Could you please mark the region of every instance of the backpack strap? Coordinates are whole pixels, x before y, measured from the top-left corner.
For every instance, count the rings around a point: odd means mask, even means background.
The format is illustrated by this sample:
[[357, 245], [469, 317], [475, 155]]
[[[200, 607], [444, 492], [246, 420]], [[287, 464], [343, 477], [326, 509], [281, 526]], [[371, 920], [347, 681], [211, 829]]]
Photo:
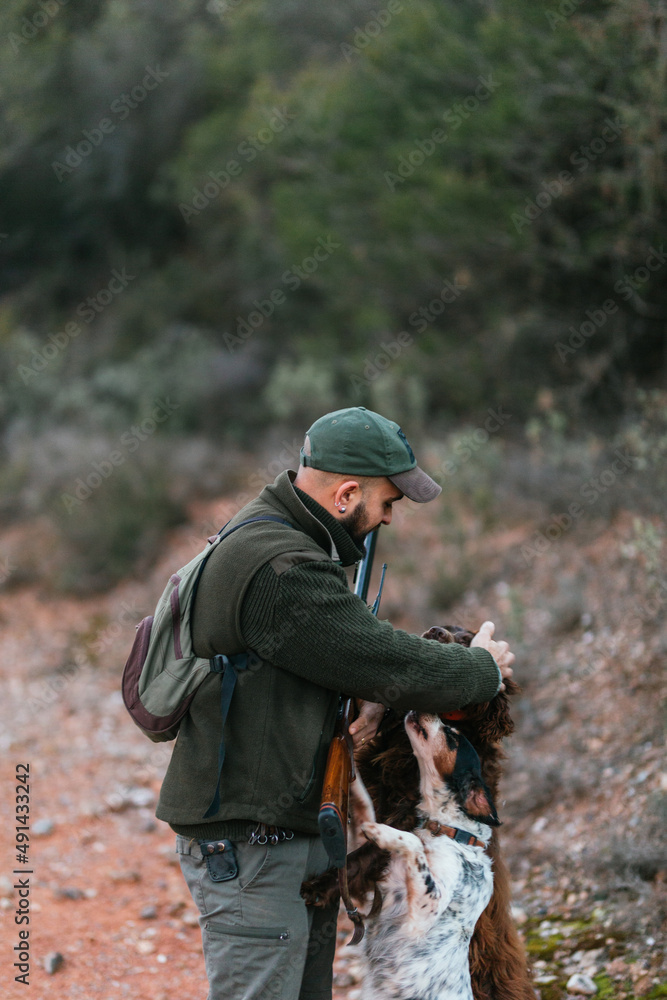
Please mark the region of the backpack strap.
[[[226, 749], [224, 739], [224, 728], [239, 672], [245, 671], [248, 667], [249, 651], [234, 655], [217, 654], [209, 660], [211, 672], [222, 674], [221, 689], [221, 734], [218, 755], [218, 768], [215, 789], [215, 794], [203, 818], [209, 818], [217, 813], [220, 807], [220, 782]], [[238, 524], [225, 533], [224, 526], [218, 534], [209, 539], [210, 542], [221, 541], [239, 528], [247, 524], [259, 521], [275, 521], [293, 527], [290, 522], [275, 516], [267, 515], [249, 519]]]
[[272, 521], [284, 524], [292, 528], [294, 527], [290, 522], [280, 517], [269, 515], [259, 516], [245, 520], [236, 525], [225, 533], [226, 524], [216, 535], [210, 537], [209, 541], [220, 539], [224, 539], [243, 526], [250, 523], [261, 521]]
[[248, 652], [230, 656], [219, 654], [210, 659], [211, 672], [222, 674], [221, 689], [221, 736], [218, 755], [218, 767], [214, 798], [211, 802], [203, 818], [208, 818], [216, 814], [220, 807], [220, 782], [225, 756], [224, 728], [239, 672], [248, 668]]

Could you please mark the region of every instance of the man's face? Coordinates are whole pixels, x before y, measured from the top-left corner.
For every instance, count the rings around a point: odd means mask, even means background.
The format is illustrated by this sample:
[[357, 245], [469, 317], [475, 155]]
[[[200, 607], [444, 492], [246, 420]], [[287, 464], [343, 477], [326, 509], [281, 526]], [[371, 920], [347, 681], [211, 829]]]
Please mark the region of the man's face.
[[357, 545], [361, 546], [365, 537], [376, 528], [383, 524], [387, 525], [391, 523], [393, 503], [403, 498], [403, 494], [388, 478], [380, 478], [376, 486], [366, 487], [353, 509], [345, 517], [341, 518], [341, 522]]

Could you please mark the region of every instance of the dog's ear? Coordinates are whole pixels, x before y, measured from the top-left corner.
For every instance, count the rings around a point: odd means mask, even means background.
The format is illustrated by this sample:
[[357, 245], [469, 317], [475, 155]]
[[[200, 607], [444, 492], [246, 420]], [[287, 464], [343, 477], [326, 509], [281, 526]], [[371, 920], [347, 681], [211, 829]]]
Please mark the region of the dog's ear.
[[469, 646], [475, 634], [476, 633], [457, 625], [450, 625], [440, 626], [436, 625], [430, 627], [427, 631], [422, 634], [421, 638], [431, 639], [446, 643], [456, 642], [465, 646]]
[[447, 625], [443, 627], [452, 635], [454, 642], [469, 647], [476, 633], [461, 626], [455, 625]]
[[462, 811], [471, 818], [490, 826], [499, 826], [500, 822], [498, 818], [492, 796], [482, 776], [479, 756], [470, 742], [464, 735], [460, 733], [454, 771], [447, 783], [454, 794], [457, 802]]
[[455, 641], [454, 637], [446, 627], [439, 626], [432, 626], [422, 634], [422, 638], [438, 641], [442, 643], [450, 643]]
[[[496, 743], [512, 734], [514, 730], [514, 724], [510, 714], [510, 707], [507, 692], [500, 692], [488, 703], [484, 704], [484, 711], [480, 711], [475, 715], [474, 711], [471, 715], [476, 718], [477, 726], [476, 736], [481, 743]], [[472, 706], [473, 710], [477, 708], [477, 706]], [[509, 684], [513, 683], [510, 679]]]
[[468, 788], [461, 806], [466, 814], [480, 822], [490, 826], [501, 826], [491, 795], [482, 781], [473, 779]]

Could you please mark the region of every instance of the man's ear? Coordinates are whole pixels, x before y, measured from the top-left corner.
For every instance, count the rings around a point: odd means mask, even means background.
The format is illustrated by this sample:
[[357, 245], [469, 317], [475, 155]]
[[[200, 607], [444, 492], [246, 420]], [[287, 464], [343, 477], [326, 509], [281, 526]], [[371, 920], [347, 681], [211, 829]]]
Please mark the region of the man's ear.
[[491, 826], [501, 826], [491, 795], [482, 781], [474, 780], [470, 783], [462, 804], [463, 811], [469, 816], [484, 824]]
[[334, 500], [336, 506], [342, 505], [346, 506], [356, 497], [360, 497], [360, 486], [357, 480], [346, 480], [338, 486], [335, 493]]

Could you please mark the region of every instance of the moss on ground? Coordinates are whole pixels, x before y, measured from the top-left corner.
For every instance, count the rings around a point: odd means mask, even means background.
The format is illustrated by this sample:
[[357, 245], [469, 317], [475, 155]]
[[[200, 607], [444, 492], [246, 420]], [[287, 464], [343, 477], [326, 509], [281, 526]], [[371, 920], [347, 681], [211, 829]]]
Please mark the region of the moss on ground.
[[[547, 966], [540, 970], [541, 974], [558, 976], [554, 983], [536, 984], [541, 1000], [563, 1000], [567, 995], [566, 983], [567, 979], [563, 972], [563, 961], [553, 958], [557, 952], [582, 950], [586, 951], [605, 947], [607, 961], [623, 954], [627, 961], [634, 961], [637, 956], [626, 951], [622, 944], [628, 935], [613, 927], [601, 929], [599, 921], [588, 919], [576, 921], [559, 919], [556, 914], [545, 917], [529, 919], [522, 929], [527, 953], [531, 962], [542, 960]], [[636, 995], [630, 979], [620, 982], [612, 980], [604, 971], [592, 977], [598, 988], [595, 1000], [659, 1000], [667, 997], [667, 984], [656, 984], [647, 992]], [[552, 925], [540, 932], [546, 922]]]
[[537, 934], [532, 934], [526, 937], [526, 950], [533, 961], [540, 959], [547, 961], [553, 957], [563, 940], [563, 936], [559, 933], [554, 933], [545, 938]]
[[618, 987], [606, 974], [602, 973], [592, 977], [598, 988], [598, 994], [596, 995], [599, 1000], [616, 1000], [620, 995], [617, 991]]

